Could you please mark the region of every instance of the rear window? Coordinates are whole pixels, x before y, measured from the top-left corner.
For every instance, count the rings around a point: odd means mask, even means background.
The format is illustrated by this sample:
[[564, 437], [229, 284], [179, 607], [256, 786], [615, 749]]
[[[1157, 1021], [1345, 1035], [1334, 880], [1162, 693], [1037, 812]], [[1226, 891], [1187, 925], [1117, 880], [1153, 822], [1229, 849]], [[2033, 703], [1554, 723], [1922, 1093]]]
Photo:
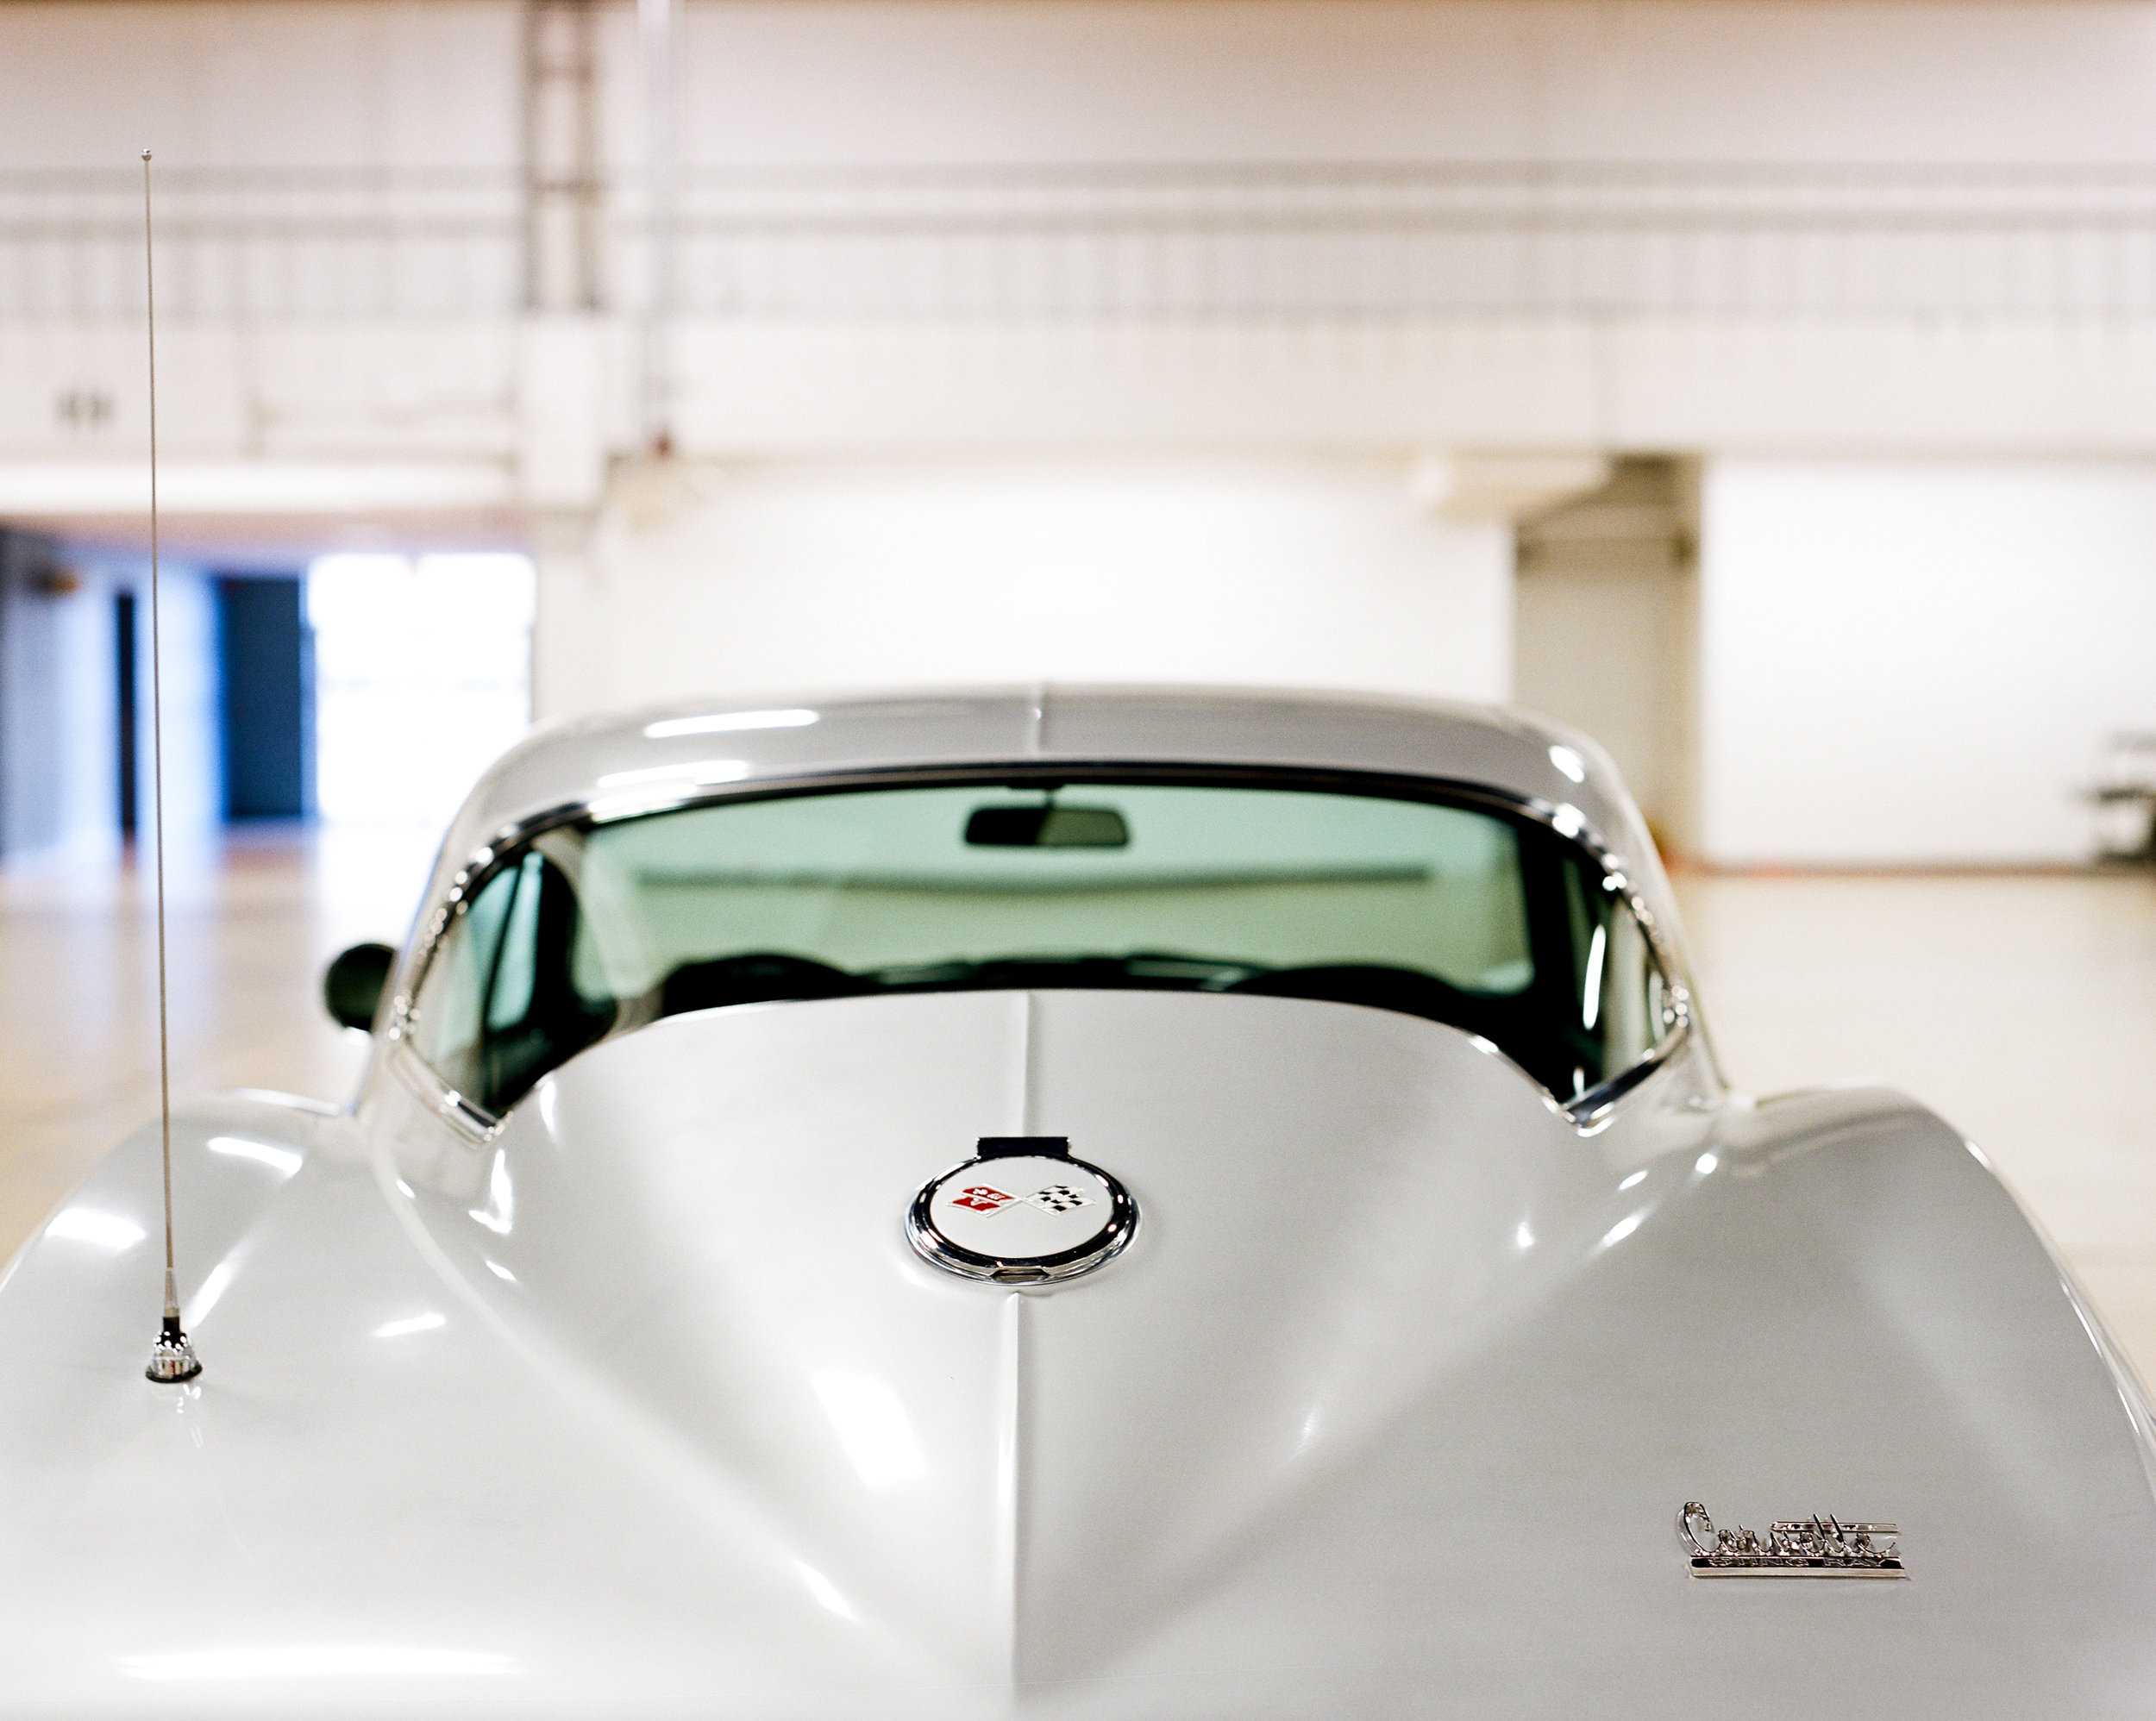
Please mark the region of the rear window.
[[929, 990], [1067, 987], [1242, 992], [1361, 1004], [1437, 1020], [1489, 1038], [1559, 1099], [1583, 1094], [1651, 1052], [1676, 1022], [1671, 999], [1640, 925], [1591, 854], [1534, 821], [1482, 805], [1302, 787], [1197, 782], [1032, 781], [874, 786], [727, 801], [549, 830], [505, 858], [452, 923], [425, 973], [410, 1024], [417, 1050], [461, 1094], [497, 1114], [583, 1046], [671, 1014], [745, 1003]]

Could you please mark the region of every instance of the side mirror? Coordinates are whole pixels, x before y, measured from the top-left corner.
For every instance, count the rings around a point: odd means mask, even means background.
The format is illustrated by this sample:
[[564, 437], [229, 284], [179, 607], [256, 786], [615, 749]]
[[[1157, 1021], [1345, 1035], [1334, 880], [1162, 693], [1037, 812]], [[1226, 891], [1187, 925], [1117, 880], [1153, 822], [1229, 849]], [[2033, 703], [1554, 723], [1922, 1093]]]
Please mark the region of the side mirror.
[[323, 998], [329, 1015], [342, 1026], [370, 1031], [396, 957], [396, 951], [381, 943], [364, 942], [346, 949], [329, 964], [323, 979]]

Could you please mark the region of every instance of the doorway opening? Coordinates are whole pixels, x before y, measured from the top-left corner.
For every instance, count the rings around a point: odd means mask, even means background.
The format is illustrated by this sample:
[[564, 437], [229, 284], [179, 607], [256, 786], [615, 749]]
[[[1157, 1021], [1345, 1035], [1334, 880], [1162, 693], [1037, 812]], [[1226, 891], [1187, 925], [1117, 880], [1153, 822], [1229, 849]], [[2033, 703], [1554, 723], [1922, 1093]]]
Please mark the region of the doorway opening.
[[115, 683], [116, 692], [116, 819], [122, 842], [132, 843], [138, 830], [138, 729], [136, 641], [136, 601], [134, 592], [123, 590], [114, 593]]
[[219, 680], [224, 820], [227, 823], [307, 818], [313, 811], [314, 745], [313, 641], [306, 625], [303, 579], [290, 575], [223, 576], [217, 582]]

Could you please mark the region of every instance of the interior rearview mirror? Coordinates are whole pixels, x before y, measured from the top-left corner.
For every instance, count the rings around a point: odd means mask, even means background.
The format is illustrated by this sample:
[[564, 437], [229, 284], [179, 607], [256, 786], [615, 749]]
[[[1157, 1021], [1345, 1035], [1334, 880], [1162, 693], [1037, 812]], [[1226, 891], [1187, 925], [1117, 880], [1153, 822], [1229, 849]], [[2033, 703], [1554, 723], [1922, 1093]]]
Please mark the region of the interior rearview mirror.
[[1052, 804], [1036, 806], [985, 806], [975, 809], [968, 818], [964, 835], [965, 843], [973, 846], [1074, 848], [1122, 848], [1131, 842], [1128, 826], [1122, 814], [1113, 807]]
[[380, 943], [363, 942], [346, 949], [329, 964], [323, 979], [323, 998], [329, 1015], [342, 1026], [370, 1031], [396, 956], [394, 949]]

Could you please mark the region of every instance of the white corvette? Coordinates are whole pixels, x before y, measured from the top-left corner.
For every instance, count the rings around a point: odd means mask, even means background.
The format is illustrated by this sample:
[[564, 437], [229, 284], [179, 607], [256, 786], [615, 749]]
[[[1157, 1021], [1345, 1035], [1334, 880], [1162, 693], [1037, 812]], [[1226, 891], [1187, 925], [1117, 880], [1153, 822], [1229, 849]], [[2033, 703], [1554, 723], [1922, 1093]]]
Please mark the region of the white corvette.
[[339, 960], [332, 1006], [374, 1029], [374, 1057], [353, 1110], [244, 1093], [183, 1108], [174, 1121], [180, 1297], [206, 1371], [183, 1386], [143, 1380], [162, 1267], [156, 1130], [119, 1148], [18, 1255], [0, 1292], [0, 1713], [26, 1716], [646, 1716], [942, 1721], [1428, 1721], [1448, 1717], [2103, 1717], [2156, 1714], [2156, 1453], [2140, 1390], [2014, 1201], [1950, 1126], [1891, 1092], [1831, 1090], [1755, 1105], [1725, 1090], [1693, 1003], [1667, 886], [1637, 814], [1591, 745], [1507, 714], [1283, 697], [1062, 692], [649, 713], [539, 735], [493, 768], [456, 821], [411, 944]]

